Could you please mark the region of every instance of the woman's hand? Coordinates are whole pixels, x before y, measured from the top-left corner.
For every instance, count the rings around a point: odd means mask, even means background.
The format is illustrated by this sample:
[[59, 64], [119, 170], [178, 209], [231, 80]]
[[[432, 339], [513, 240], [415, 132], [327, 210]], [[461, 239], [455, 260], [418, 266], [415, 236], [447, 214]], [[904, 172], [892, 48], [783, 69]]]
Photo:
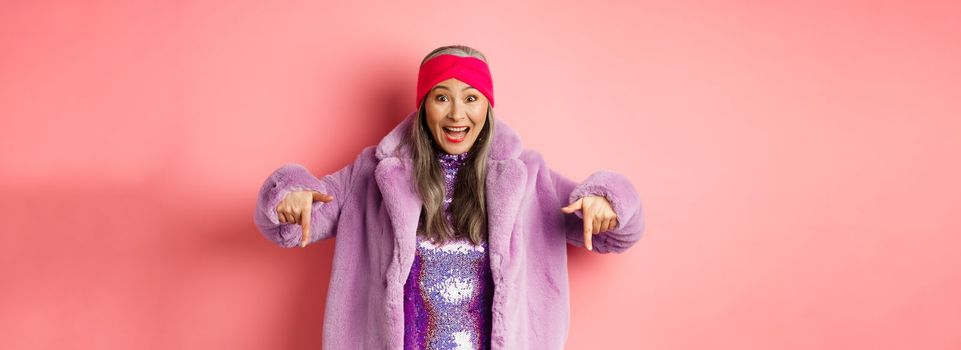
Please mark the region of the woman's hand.
[[283, 200], [275, 207], [280, 223], [291, 224], [297, 223], [301, 224], [303, 231], [300, 247], [305, 247], [309, 240], [309, 226], [311, 219], [312, 203], [315, 201], [329, 202], [333, 200], [333, 196], [314, 191], [295, 191], [287, 194]]
[[617, 217], [612, 207], [607, 199], [602, 196], [584, 196], [567, 206], [562, 208], [563, 212], [569, 214], [573, 213], [578, 209], [582, 210], [582, 217], [584, 225], [584, 239], [585, 245], [588, 250], [592, 250], [592, 235], [602, 233], [610, 230], [617, 226]]

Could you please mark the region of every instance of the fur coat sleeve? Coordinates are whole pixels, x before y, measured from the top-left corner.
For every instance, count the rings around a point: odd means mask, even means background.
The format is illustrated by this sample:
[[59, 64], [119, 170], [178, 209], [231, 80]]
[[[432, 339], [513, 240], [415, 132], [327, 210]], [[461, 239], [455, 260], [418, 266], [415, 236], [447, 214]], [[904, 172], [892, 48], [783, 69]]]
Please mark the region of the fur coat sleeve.
[[618, 224], [612, 230], [597, 234], [592, 237], [592, 245], [595, 252], [602, 253], [620, 253], [626, 250], [634, 244], [641, 238], [645, 226], [642, 210], [642, 204], [638, 194], [628, 178], [618, 173], [605, 170], [596, 171], [581, 183], [576, 182], [551, 169], [549, 172], [552, 186], [547, 186], [557, 192], [554, 197], [561, 201], [555, 204], [557, 212], [564, 216], [563, 223], [563, 229], [569, 244], [584, 248], [584, 232], [582, 211], [579, 210], [572, 214], [565, 214], [559, 209], [585, 196], [592, 195], [605, 197], [610, 203], [617, 217]]
[[275, 207], [284, 199], [286, 195], [294, 191], [313, 190], [334, 196], [333, 201], [325, 203], [318, 201], [313, 202], [311, 216], [310, 243], [336, 236], [337, 224], [343, 204], [348, 198], [354, 164], [350, 164], [331, 174], [326, 175], [319, 179], [310, 173], [306, 167], [297, 163], [289, 163], [282, 166], [269, 175], [260, 189], [254, 217], [255, 222], [263, 235], [270, 240], [285, 248], [296, 247], [299, 243], [303, 232], [300, 224], [285, 224], [280, 222]]

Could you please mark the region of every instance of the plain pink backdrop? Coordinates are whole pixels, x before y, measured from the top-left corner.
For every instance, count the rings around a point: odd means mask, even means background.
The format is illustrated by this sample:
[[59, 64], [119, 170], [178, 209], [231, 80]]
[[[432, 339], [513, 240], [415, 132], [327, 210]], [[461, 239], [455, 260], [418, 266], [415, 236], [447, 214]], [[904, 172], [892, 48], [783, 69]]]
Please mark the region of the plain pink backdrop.
[[623, 255], [598, 255], [571, 247], [571, 349], [961, 349], [961, 155], [961, 5], [956, 1], [669, 1], [670, 5], [647, 2], [396, 2], [230, 1], [68, 1], [6, 0], [0, 8], [0, 349], [318, 349], [333, 240], [302, 249], [281, 249], [260, 236], [250, 218], [258, 188], [272, 170], [287, 162], [303, 163], [318, 176], [340, 169], [365, 146], [374, 144], [409, 111], [420, 59], [438, 45], [467, 44], [488, 55], [497, 98], [495, 113], [518, 131], [527, 147], [540, 151], [551, 165], [577, 181], [602, 168], [629, 175], [641, 195], [648, 224], [644, 239]]

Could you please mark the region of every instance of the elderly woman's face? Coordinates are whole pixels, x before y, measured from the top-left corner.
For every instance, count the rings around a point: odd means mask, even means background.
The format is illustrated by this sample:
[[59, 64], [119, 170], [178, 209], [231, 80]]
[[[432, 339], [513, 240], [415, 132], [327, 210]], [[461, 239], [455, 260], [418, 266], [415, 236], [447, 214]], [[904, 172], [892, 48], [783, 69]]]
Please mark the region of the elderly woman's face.
[[450, 78], [437, 84], [428, 93], [425, 100], [426, 118], [430, 131], [438, 145], [446, 152], [450, 154], [460, 154], [468, 151], [476, 140], [486, 121], [489, 100], [479, 91], [467, 84], [455, 78]]

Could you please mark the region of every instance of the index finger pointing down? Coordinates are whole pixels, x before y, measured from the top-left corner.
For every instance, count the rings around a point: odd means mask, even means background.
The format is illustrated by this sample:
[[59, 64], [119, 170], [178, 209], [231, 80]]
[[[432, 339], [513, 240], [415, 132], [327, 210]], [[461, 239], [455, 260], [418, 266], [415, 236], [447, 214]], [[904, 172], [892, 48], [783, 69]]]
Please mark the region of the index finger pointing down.
[[592, 250], [592, 241], [593, 221], [593, 217], [589, 213], [585, 211], [583, 216], [584, 228], [584, 240], [585, 246], [588, 250]]
[[311, 208], [302, 211], [301, 221], [301, 225], [303, 230], [302, 235], [301, 244], [300, 244], [302, 248], [308, 244], [310, 236], [310, 226], [311, 212]]

